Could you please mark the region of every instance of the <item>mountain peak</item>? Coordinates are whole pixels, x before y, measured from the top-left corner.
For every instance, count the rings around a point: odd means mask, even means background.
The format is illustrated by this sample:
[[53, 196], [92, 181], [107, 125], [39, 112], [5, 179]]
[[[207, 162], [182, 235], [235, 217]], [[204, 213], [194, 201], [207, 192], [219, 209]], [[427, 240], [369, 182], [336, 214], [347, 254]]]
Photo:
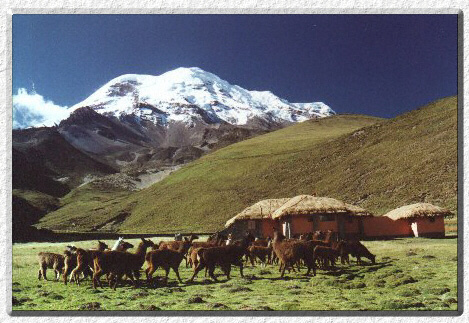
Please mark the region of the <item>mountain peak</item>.
[[198, 67], [180, 67], [157, 76], [150, 75], [130, 74], [122, 75], [111, 80], [85, 100], [72, 107], [73, 110], [85, 106], [89, 106], [99, 113], [112, 115], [119, 117], [132, 114], [156, 124], [167, 125], [171, 122], [181, 122], [191, 124], [195, 122], [212, 123], [226, 122], [233, 125], [246, 125], [252, 120], [263, 120], [267, 122], [282, 123], [299, 122], [312, 118], [324, 117], [336, 113], [322, 102], [304, 103], [291, 103], [277, 96], [269, 91], [249, 91], [237, 85], [233, 85], [213, 74]]

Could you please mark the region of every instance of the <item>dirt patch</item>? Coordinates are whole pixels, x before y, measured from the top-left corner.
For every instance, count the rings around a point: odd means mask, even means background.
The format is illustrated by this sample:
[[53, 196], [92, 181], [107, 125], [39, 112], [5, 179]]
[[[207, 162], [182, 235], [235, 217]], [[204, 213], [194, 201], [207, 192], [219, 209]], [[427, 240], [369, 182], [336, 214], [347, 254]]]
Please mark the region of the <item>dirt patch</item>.
[[402, 285], [414, 283], [419, 281], [410, 276], [404, 276], [402, 277], [397, 279], [390, 282], [390, 285], [394, 287], [400, 286]]
[[405, 300], [401, 300], [399, 299], [397, 300], [386, 300], [381, 303], [383, 309], [398, 310], [400, 310], [412, 308], [423, 308], [426, 306], [421, 302], [414, 302]]
[[430, 255], [425, 255], [423, 256], [422, 257], [422, 258], [427, 259], [434, 259], [437, 257]]
[[162, 309], [154, 305], [148, 305], [140, 304], [140, 308], [145, 311], [158, 311]]
[[171, 291], [176, 292], [185, 292], [185, 290], [180, 287], [176, 287], [171, 289], [173, 290]]
[[405, 289], [399, 293], [400, 296], [407, 297], [413, 297], [421, 294], [421, 292], [419, 290], [415, 289]]
[[199, 303], [205, 303], [205, 302], [201, 297], [197, 296], [189, 298], [187, 302], [190, 304]]
[[144, 298], [148, 296], [149, 294], [148, 292], [142, 291], [143, 292], [139, 292], [131, 296], [130, 299], [135, 300], [140, 298]]
[[32, 299], [27, 297], [25, 298], [19, 298], [19, 299], [13, 296], [12, 299], [12, 304], [13, 306], [17, 306], [21, 305], [25, 302], [32, 301]]
[[209, 309], [226, 310], [229, 310], [230, 308], [224, 304], [222, 303], [211, 303], [207, 304], [207, 306]]
[[444, 287], [440, 288], [433, 288], [429, 289], [429, 291], [431, 294], [438, 295], [442, 295], [451, 291], [449, 290], [451, 289]]
[[91, 303], [82, 304], [79, 308], [79, 310], [90, 310], [88, 311], [96, 310], [100, 310], [101, 308], [101, 304], [98, 302], [89, 302]]

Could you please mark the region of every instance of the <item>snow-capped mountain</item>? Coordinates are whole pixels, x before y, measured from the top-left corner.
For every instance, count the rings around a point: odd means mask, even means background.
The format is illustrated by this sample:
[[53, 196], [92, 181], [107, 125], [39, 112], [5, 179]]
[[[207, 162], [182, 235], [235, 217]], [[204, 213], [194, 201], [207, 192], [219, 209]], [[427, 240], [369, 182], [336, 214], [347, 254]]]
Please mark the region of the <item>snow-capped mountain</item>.
[[180, 68], [170, 71], [158, 76], [131, 74], [123, 75], [113, 79], [99, 89], [85, 100], [71, 107], [72, 112], [81, 107], [88, 106], [101, 114], [120, 118], [127, 115], [133, 115], [157, 125], [167, 125], [173, 122], [193, 123], [199, 121], [207, 124], [226, 123], [238, 126], [248, 125], [251, 120], [259, 120], [263, 122], [279, 124], [304, 121], [313, 118], [328, 116], [336, 113], [331, 108], [322, 102], [308, 103], [291, 103], [279, 97], [268, 91], [249, 91], [237, 85], [233, 85], [213, 74], [195, 67], [191, 68]]
[[[335, 114], [325, 103], [291, 103], [267, 91], [249, 91], [237, 85], [232, 85], [215, 75], [196, 68], [179, 68], [158, 76], [127, 74], [111, 80], [86, 99], [70, 108], [57, 106], [38, 95], [31, 96], [39, 107], [47, 104], [48, 110], [62, 112], [55, 118], [56, 113], [50, 113], [54, 118], [53, 127], [18, 129], [12, 133], [16, 169], [25, 168], [17, 174], [29, 174], [32, 168], [51, 174], [48, 179], [56, 191], [63, 189], [61, 180], [68, 179], [67, 185], [74, 186], [88, 175], [105, 174], [119, 171], [134, 172], [187, 163], [211, 151], [282, 127], [287, 124]], [[31, 95], [20, 92], [21, 100], [17, 100], [18, 106], [27, 106]], [[37, 158], [39, 141], [42, 148], [41, 157]], [[63, 164], [66, 157], [70, 160]]]

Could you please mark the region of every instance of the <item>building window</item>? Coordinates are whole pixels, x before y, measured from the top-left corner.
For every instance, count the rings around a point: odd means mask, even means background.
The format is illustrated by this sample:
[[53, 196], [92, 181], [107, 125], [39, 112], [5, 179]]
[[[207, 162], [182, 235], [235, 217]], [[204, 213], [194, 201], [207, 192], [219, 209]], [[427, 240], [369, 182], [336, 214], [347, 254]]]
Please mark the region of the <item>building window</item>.
[[429, 220], [429, 221], [433, 223], [434, 221], [435, 223], [435, 218], [434, 217], [430, 217]]
[[251, 220], [252, 221], [248, 221], [248, 230], [255, 230], [256, 228], [256, 222]]
[[320, 221], [322, 222], [326, 222], [335, 221], [335, 216], [330, 214], [326, 215], [320, 215]]

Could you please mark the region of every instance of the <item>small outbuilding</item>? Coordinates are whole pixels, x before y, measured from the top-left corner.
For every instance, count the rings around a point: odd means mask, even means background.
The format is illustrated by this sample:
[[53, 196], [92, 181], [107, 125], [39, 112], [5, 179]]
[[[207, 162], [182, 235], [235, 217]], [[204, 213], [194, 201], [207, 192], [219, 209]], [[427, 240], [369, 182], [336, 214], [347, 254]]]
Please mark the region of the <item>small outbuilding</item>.
[[230, 229], [229, 231], [236, 236], [240, 236], [247, 231], [249, 231], [257, 237], [273, 237], [273, 232], [274, 228], [279, 228], [279, 224], [272, 219], [272, 213], [290, 199], [287, 198], [282, 198], [278, 199], [270, 199], [262, 200], [248, 207], [226, 222], [225, 227]]
[[438, 206], [433, 205], [429, 203], [417, 203], [409, 205], [403, 206], [393, 210], [385, 214], [381, 217], [377, 217], [364, 222], [365, 235], [370, 238], [375, 237], [385, 238], [386, 237], [409, 237], [413, 236], [418, 237], [445, 237], [444, 218], [453, 214], [448, 210]]
[[367, 217], [372, 217], [371, 213], [360, 207], [345, 203], [339, 200], [327, 197], [319, 197], [308, 195], [300, 195], [290, 199], [279, 208], [272, 214], [272, 219], [279, 221], [283, 232], [286, 237], [291, 237], [316, 231], [325, 231], [330, 230], [337, 233], [339, 238], [348, 239], [357, 238], [361, 238], [364, 234], [362, 218]]

